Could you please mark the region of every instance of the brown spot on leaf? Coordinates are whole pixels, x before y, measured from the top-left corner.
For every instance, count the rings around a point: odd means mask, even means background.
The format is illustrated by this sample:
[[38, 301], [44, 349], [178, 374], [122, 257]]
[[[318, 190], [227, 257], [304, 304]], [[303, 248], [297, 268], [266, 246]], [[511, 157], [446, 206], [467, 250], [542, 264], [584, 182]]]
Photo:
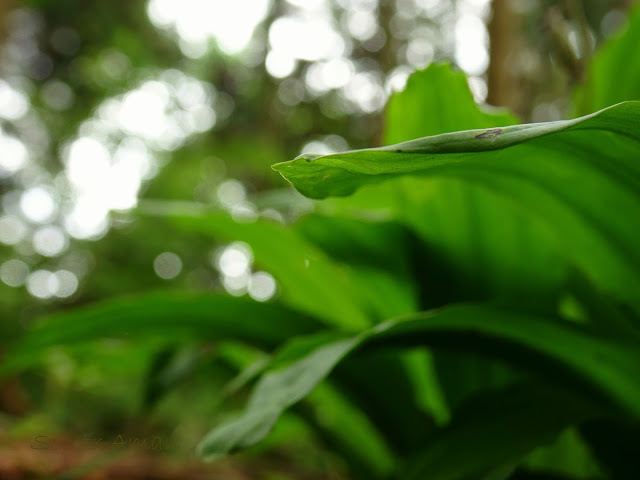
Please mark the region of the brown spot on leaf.
[[480, 134], [475, 137], [477, 139], [487, 139], [492, 140], [494, 139], [501, 134], [502, 130], [499, 128], [495, 129], [488, 130]]

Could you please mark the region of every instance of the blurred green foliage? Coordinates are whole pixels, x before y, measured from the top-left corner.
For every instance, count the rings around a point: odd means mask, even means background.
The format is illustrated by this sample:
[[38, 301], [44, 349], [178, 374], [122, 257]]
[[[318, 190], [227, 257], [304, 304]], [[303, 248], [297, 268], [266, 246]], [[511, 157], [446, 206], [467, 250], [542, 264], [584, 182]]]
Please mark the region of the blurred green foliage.
[[[32, 163], [19, 174], [2, 178], [3, 214], [15, 215], [21, 191], [47, 181], [59, 188], [60, 205], [75, 195], [64, 177], [69, 161], [64, 150], [81, 137], [95, 135], [107, 105], [123, 104], [132, 91], [154, 81], [195, 79], [218, 116], [204, 134], [195, 130], [170, 149], [146, 139], [155, 172], [142, 182], [137, 208], [108, 211], [108, 228], [88, 240], [71, 237], [68, 251], [40, 256], [29, 242], [39, 222], [31, 222], [24, 240], [2, 247], [2, 262], [18, 258], [32, 271], [72, 271], [80, 281], [77, 292], [62, 298], [34, 299], [27, 288], [1, 288], [3, 378], [20, 384], [22, 417], [6, 412], [0, 428], [16, 436], [62, 431], [145, 434], [169, 431], [185, 456], [197, 449], [206, 460], [247, 448], [240, 458], [248, 463], [284, 460], [300, 472], [361, 478], [504, 479], [630, 479], [639, 473], [630, 446], [638, 442], [640, 388], [636, 376], [640, 298], [636, 222], [640, 212], [638, 167], [640, 118], [638, 102], [627, 102], [583, 119], [527, 126], [507, 110], [476, 104], [479, 74], [471, 80], [445, 63], [435, 63], [411, 76], [402, 92], [391, 95], [385, 111], [358, 111], [335, 89], [315, 96], [304, 85], [314, 61], [301, 62], [288, 79], [277, 79], [258, 63], [212, 48], [198, 58], [188, 58], [168, 31], [159, 31], [148, 21], [144, 3], [103, 4], [70, 15], [77, 2], [33, 1], [31, 13], [11, 17], [35, 28], [41, 63], [19, 65], [6, 76], [30, 96], [27, 120], [3, 119], [1, 128], [31, 147]], [[587, 80], [573, 92], [555, 82], [539, 89], [523, 120], [535, 119], [550, 92], [563, 89], [565, 110], [582, 116], [625, 100], [640, 100], [635, 79], [640, 65], [630, 53], [640, 32], [636, 9], [623, 30], [610, 38], [587, 66]], [[375, 13], [389, 41], [376, 51], [355, 40], [351, 59], [364, 73], [391, 75], [401, 51], [409, 52], [411, 40], [398, 34], [397, 25], [410, 19], [384, 4]], [[49, 105], [41, 92], [52, 78], [71, 86], [75, 99], [62, 113]], [[593, 27], [613, 12], [601, 4], [584, 18], [596, 39], [610, 34]], [[105, 133], [104, 145], [115, 148], [134, 136], [123, 128]], [[448, 133], [387, 149], [336, 152]], [[252, 42], [264, 59], [268, 30], [258, 27]], [[282, 90], [302, 88], [302, 101], [284, 103]], [[62, 28], [70, 45], [66, 52], [50, 40]], [[446, 42], [434, 48], [433, 59], [453, 56]], [[271, 165], [305, 195], [323, 200], [308, 200], [286, 185]], [[335, 15], [348, 15], [349, 1], [332, 5]], [[273, 25], [284, 3], [269, 11], [264, 24]], [[308, 143], [322, 151], [294, 159]], [[29, 143], [38, 128], [49, 140]], [[555, 5], [529, 12], [529, 21]], [[37, 76], [45, 64], [53, 69], [44, 79]], [[565, 24], [570, 31], [580, 31], [575, 18]], [[5, 43], [18, 42], [22, 25]], [[230, 412], [247, 402], [240, 417]]]

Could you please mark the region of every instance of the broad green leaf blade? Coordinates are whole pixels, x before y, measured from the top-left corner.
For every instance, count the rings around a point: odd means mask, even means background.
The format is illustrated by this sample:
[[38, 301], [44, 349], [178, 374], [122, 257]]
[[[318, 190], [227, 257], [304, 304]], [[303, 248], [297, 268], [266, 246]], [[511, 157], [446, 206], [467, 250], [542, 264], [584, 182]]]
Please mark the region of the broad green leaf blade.
[[[420, 307], [414, 310], [426, 310], [452, 302], [481, 300], [499, 295], [520, 304], [526, 300], [528, 304], [549, 311], [555, 301], [551, 296], [564, 281], [566, 263], [559, 255], [546, 226], [531, 221], [522, 207], [505, 201], [498, 195], [459, 179], [401, 176], [382, 183], [367, 185], [348, 197], [334, 197], [317, 202], [318, 209], [332, 214], [352, 217], [387, 218], [401, 222], [419, 235], [421, 244], [412, 249], [412, 264], [419, 291]], [[393, 94], [387, 107], [385, 141], [388, 145], [413, 138], [472, 128], [492, 129], [517, 122], [513, 116], [475, 104], [464, 74], [445, 64], [434, 64], [411, 75], [404, 90]], [[522, 262], [524, 256], [531, 261]]]
[[425, 179], [407, 178], [414, 188], [407, 193], [407, 205], [398, 215], [415, 230], [421, 241], [414, 254], [414, 265], [420, 288], [421, 311], [460, 301], [475, 301], [498, 297], [504, 298], [520, 306], [525, 305], [542, 313], [555, 312], [555, 297], [566, 281], [567, 261], [561, 254], [553, 232], [540, 220], [532, 218], [524, 208], [485, 188], [454, 178]]
[[640, 102], [626, 102], [578, 119], [540, 124], [520, 125], [497, 129], [465, 131], [428, 137], [386, 147], [316, 157], [304, 156], [273, 167], [303, 193], [313, 198], [321, 198], [330, 195], [346, 195], [366, 184], [401, 175], [414, 175], [456, 178], [473, 185], [478, 185], [518, 205], [547, 227], [566, 258], [588, 274], [595, 283], [640, 308], [640, 251], [634, 235], [634, 222], [640, 215]]
[[[277, 171], [305, 196], [318, 199], [334, 196], [349, 195], [363, 185], [406, 174], [426, 174], [433, 170], [455, 171], [451, 167], [466, 168], [469, 163], [477, 164], [495, 156], [494, 151], [507, 151], [510, 162], [516, 165], [534, 161], [541, 154], [557, 148], [565, 150], [563, 141], [577, 139], [582, 146], [587, 157], [596, 142], [591, 136], [602, 135], [607, 141], [626, 138], [627, 142], [614, 144], [621, 154], [636, 152], [640, 139], [638, 125], [640, 121], [640, 102], [625, 102], [577, 119], [542, 123], [517, 125], [487, 129], [476, 129], [442, 134], [411, 140], [388, 146], [325, 155], [303, 154], [293, 160], [273, 165], [273, 169]], [[630, 166], [623, 160], [621, 165], [611, 165], [625, 173], [633, 175], [637, 182], [640, 166]], [[574, 132], [582, 132], [577, 138]]]
[[450, 409], [456, 409], [470, 397], [488, 389], [492, 390], [505, 388], [509, 385], [522, 380], [526, 375], [512, 365], [506, 364], [501, 359], [491, 358], [478, 353], [462, 352], [455, 350], [438, 350], [433, 353], [433, 359], [434, 369], [446, 403]]
[[[476, 104], [470, 91], [466, 77], [462, 72], [454, 70], [451, 65], [441, 63], [431, 65], [425, 69], [413, 73], [409, 78], [403, 91], [394, 93], [387, 104], [385, 116], [385, 131], [383, 136], [385, 144], [394, 144], [415, 138], [446, 133], [468, 129], [489, 129], [519, 123], [515, 117], [500, 109]], [[356, 192], [348, 198], [329, 198], [318, 204], [319, 208], [332, 213], [355, 214], [359, 216], [375, 216], [379, 218], [402, 218], [401, 214], [409, 207], [416, 190], [420, 191], [424, 188], [424, 184], [416, 186], [405, 178], [398, 178], [392, 181], [374, 185]]]
[[452, 70], [451, 66], [445, 63], [431, 65], [424, 70], [415, 73], [410, 76], [403, 91], [393, 94], [387, 105], [385, 117], [386, 121], [384, 140], [386, 144], [394, 144], [415, 138], [463, 130], [500, 127], [519, 123], [517, 118], [505, 110], [487, 106], [479, 107], [475, 102], [469, 88], [466, 76], [463, 72]]
[[[414, 229], [424, 241], [424, 260], [419, 270], [425, 272], [419, 280], [423, 302], [421, 311], [447, 303], [491, 298], [497, 294], [512, 299], [520, 305], [526, 299], [544, 309], [549, 302], [549, 293], [562, 284], [566, 265], [561, 260], [544, 226], [532, 221], [518, 205], [507, 202], [497, 194], [455, 178], [430, 178], [404, 176], [380, 184], [367, 186], [344, 200], [349, 201], [367, 191], [378, 191], [377, 196], [388, 203], [395, 204], [393, 216]], [[475, 104], [464, 73], [451, 70], [450, 66], [440, 64], [412, 74], [404, 91], [393, 94], [387, 106], [385, 144], [394, 144], [415, 138], [468, 129], [493, 129], [519, 122], [512, 115]], [[522, 263], [523, 256], [531, 261]]]
[[574, 110], [575, 116], [584, 115], [624, 101], [635, 100], [640, 100], [640, 56], [638, 56], [638, 45], [640, 45], [640, 7], [634, 7], [630, 12], [623, 29], [610, 38], [599, 48], [589, 64], [584, 85], [577, 89], [574, 96]]
[[350, 359], [339, 365], [334, 374], [333, 381], [368, 418], [374, 419], [378, 429], [385, 437], [390, 447], [400, 456], [409, 454], [417, 449], [435, 428], [435, 422], [427, 410], [418, 401], [421, 394], [409, 369], [410, 352], [386, 351], [373, 351]]
[[420, 454], [411, 460], [401, 478], [408, 480], [463, 480], [480, 478], [498, 467], [516, 464], [529, 452], [538, 447], [551, 443], [568, 426], [582, 421], [598, 410], [569, 392], [539, 384], [519, 384], [506, 389], [482, 394], [469, 400], [460, 411], [455, 412], [452, 423], [434, 436]]
[[372, 421], [372, 417], [364, 412], [344, 396], [339, 390], [329, 383], [322, 383], [316, 387], [310, 395], [296, 409], [310, 425], [323, 442], [326, 449], [337, 454], [346, 461], [350, 474], [349, 478], [371, 480], [380, 478], [387, 479], [396, 467], [397, 459], [392, 450]]
[[563, 385], [604, 401], [635, 417], [640, 419], [640, 383], [635, 372], [640, 364], [640, 349], [637, 341], [605, 340], [576, 324], [493, 306], [461, 305], [408, 316], [408, 320], [391, 322], [386, 330], [367, 338], [366, 346], [429, 344], [478, 353], [503, 360], [507, 364], [522, 367], [529, 371], [539, 373], [549, 380], [560, 380]]
[[284, 410], [296, 403], [310, 393], [321, 380], [325, 378], [338, 362], [357, 345], [360, 337], [357, 337], [323, 345], [300, 360], [285, 368], [266, 373], [257, 384], [244, 415], [237, 420], [227, 423], [212, 431], [202, 440], [198, 447], [199, 454], [206, 460], [212, 460], [220, 456], [255, 444], [264, 438], [273, 427]]
[[305, 396], [321, 381], [350, 353], [358, 348], [383, 348], [403, 346], [436, 346], [483, 353], [540, 374], [549, 381], [562, 382], [565, 387], [611, 406], [618, 412], [625, 412], [640, 419], [640, 382], [637, 378], [637, 367], [640, 363], [640, 354], [637, 347], [611, 341], [603, 341], [572, 324], [482, 305], [460, 305], [436, 311], [417, 314], [397, 320], [389, 321], [354, 337], [330, 342], [312, 349], [298, 360], [269, 372], [258, 382], [243, 416], [215, 429], [204, 438], [198, 449], [201, 456], [210, 459], [237, 449], [247, 447], [261, 440], [267, 434], [282, 412]]
[[39, 353], [45, 348], [99, 339], [104, 337], [125, 339], [140, 336], [160, 335], [171, 336], [185, 334], [194, 338], [212, 338], [243, 341], [266, 348], [273, 348], [292, 336], [320, 331], [322, 324], [305, 314], [273, 303], [261, 303], [248, 299], [225, 295], [177, 293], [173, 292], [156, 292], [138, 296], [107, 301], [55, 314], [38, 322], [10, 348], [0, 367], [1, 375], [32, 364], [37, 361]]
[[[333, 377], [333, 384], [352, 401], [353, 406], [369, 418], [374, 419], [379, 433], [384, 435], [390, 448], [397, 452], [406, 453], [413, 450], [435, 425], [433, 407], [440, 408], [438, 413], [442, 413], [442, 406], [434, 404], [439, 394], [437, 382], [432, 381], [433, 375], [428, 369], [428, 358], [424, 355], [415, 355], [421, 352], [388, 351], [384, 352], [375, 351], [354, 359], [338, 368]], [[273, 359], [271, 369], [276, 370], [292, 364], [317, 348], [343, 339], [344, 335], [332, 331], [303, 338], [298, 338], [285, 346]], [[421, 391], [425, 387], [433, 390], [429, 392]]]
[[572, 271], [567, 284], [567, 293], [569, 301], [575, 301], [583, 318], [583, 323], [589, 323], [592, 328], [604, 337], [634, 338], [640, 341], [640, 317], [629, 309], [624, 309], [607, 295], [600, 291], [586, 278], [580, 272]]
[[348, 273], [353, 287], [375, 315], [384, 318], [390, 318], [419, 310], [417, 302], [417, 290], [413, 270], [413, 235], [405, 226], [397, 222], [372, 221], [313, 214], [303, 217], [292, 226], [301, 236], [327, 254], [335, 261], [349, 266]]

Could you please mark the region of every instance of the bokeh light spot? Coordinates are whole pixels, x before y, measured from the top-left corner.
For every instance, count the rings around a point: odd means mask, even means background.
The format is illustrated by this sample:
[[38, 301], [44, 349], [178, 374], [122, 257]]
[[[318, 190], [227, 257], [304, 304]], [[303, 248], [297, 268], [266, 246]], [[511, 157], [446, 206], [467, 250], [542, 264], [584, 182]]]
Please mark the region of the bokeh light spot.
[[170, 252], [164, 252], [156, 257], [153, 264], [155, 273], [161, 278], [166, 279], [172, 279], [179, 275], [182, 269], [182, 261], [178, 255]]
[[55, 273], [55, 275], [58, 281], [58, 287], [54, 295], [59, 298], [65, 298], [69, 297], [75, 293], [78, 287], [78, 280], [75, 274], [69, 271], [65, 270], [60, 270]]
[[49, 298], [55, 295], [58, 290], [59, 284], [58, 277], [53, 273], [47, 270], [37, 270], [27, 277], [27, 289], [30, 294], [38, 298], [45, 299]]
[[24, 144], [19, 140], [11, 136], [4, 135], [0, 129], [0, 178], [6, 177], [11, 175], [25, 166], [29, 158], [28, 152]]
[[215, 263], [220, 271], [222, 273], [226, 276], [233, 277], [237, 277], [247, 273], [249, 270], [253, 261], [253, 255], [250, 247], [246, 243], [240, 242], [234, 242], [222, 250], [222, 252], [218, 255]]
[[17, 120], [24, 116], [29, 107], [29, 102], [27, 97], [21, 92], [15, 89], [5, 81], [0, 79], [0, 117], [10, 120]]
[[57, 202], [53, 193], [49, 188], [42, 186], [36, 186], [28, 189], [23, 192], [20, 198], [20, 208], [27, 219], [37, 223], [45, 223], [53, 219], [57, 211]]
[[56, 226], [50, 225], [41, 228], [34, 233], [33, 240], [34, 251], [42, 255], [52, 257], [64, 252], [68, 246], [68, 237], [62, 229]]
[[276, 281], [268, 272], [255, 272], [249, 279], [247, 287], [248, 294], [255, 300], [260, 301], [266, 301], [273, 297], [276, 291]]
[[18, 287], [23, 285], [29, 273], [29, 268], [26, 263], [18, 259], [12, 259], [3, 263], [0, 267], [0, 279], [7, 285], [11, 287]]
[[23, 221], [16, 217], [11, 215], [6, 215], [0, 218], [0, 242], [9, 245], [14, 245], [20, 242], [25, 237], [27, 230]]
[[238, 54], [246, 48], [252, 38], [254, 30], [265, 17], [271, 5], [271, 0], [235, 0], [231, 2], [216, 0], [182, 0], [178, 2], [174, 0], [151, 0], [148, 4], [147, 12], [152, 22], [160, 28], [173, 28], [187, 48], [192, 46], [200, 47], [200, 52], [191, 50], [192, 55], [196, 58], [203, 55], [207, 52], [206, 43], [209, 38], [215, 39], [219, 48], [228, 55]]
[[216, 193], [219, 203], [225, 207], [230, 208], [246, 199], [246, 191], [244, 185], [236, 179], [228, 179], [221, 183], [216, 190]]

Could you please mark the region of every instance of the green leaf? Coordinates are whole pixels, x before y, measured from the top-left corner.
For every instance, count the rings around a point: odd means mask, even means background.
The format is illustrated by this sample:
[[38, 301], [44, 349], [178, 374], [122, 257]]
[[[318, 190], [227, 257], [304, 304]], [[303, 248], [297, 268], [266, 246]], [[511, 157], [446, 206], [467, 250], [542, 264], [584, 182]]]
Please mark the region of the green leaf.
[[350, 478], [360, 478], [370, 480], [377, 478], [387, 478], [396, 468], [396, 457], [380, 432], [372, 422], [372, 417], [364, 412], [345, 397], [339, 390], [329, 383], [321, 383], [313, 391], [305, 400], [299, 404], [301, 408], [295, 410], [302, 412], [305, 420], [312, 426], [314, 431], [322, 440], [327, 450], [337, 453], [347, 464], [350, 471]]
[[[409, 78], [403, 91], [394, 93], [386, 106], [384, 144], [394, 144], [415, 138], [469, 129], [486, 129], [519, 123], [517, 119], [501, 109], [487, 106], [481, 107], [474, 102], [466, 77], [462, 72], [453, 70], [447, 63], [431, 64], [428, 68], [413, 73]], [[398, 178], [393, 181], [372, 185], [367, 188], [359, 190], [349, 198], [336, 198], [326, 199], [317, 206], [333, 214], [346, 212], [358, 215], [379, 218], [402, 218], [402, 213], [409, 208], [412, 199], [416, 193], [424, 189], [424, 182], [416, 187], [415, 182], [408, 182], [406, 178]]]
[[219, 240], [242, 241], [250, 245], [257, 264], [275, 277], [279, 284], [282, 302], [325, 320], [329, 324], [355, 330], [371, 325], [372, 321], [355, 285], [349, 279], [348, 266], [333, 262], [323, 251], [307, 241], [293, 229], [275, 221], [263, 219], [253, 222], [237, 222], [224, 212], [210, 210], [196, 205], [167, 202], [147, 202], [138, 210], [141, 214], [158, 215], [182, 229], [209, 235]]
[[[354, 197], [374, 196], [394, 206], [392, 216], [414, 229], [424, 241], [422, 259], [413, 259], [419, 273], [418, 283], [421, 287], [422, 310], [452, 302], [478, 300], [500, 295], [521, 304], [525, 301], [542, 309], [549, 304], [549, 293], [561, 284], [565, 268], [544, 226], [532, 221], [519, 206], [490, 191], [456, 178], [403, 176], [383, 183], [362, 188], [349, 198], [336, 200], [351, 202]], [[385, 141], [387, 145], [420, 137], [467, 129], [489, 129], [517, 123], [517, 119], [509, 114], [478, 105], [474, 101], [463, 73], [454, 71], [446, 64], [431, 66], [412, 75], [403, 91], [393, 95], [387, 107]], [[531, 261], [522, 262], [523, 255]]]
[[385, 143], [394, 144], [415, 138], [462, 130], [498, 127], [519, 123], [517, 118], [503, 109], [488, 106], [480, 107], [475, 104], [465, 74], [459, 71], [453, 71], [447, 63], [431, 64], [427, 69], [415, 73], [410, 76], [403, 91], [393, 94], [386, 107]]
[[640, 441], [640, 422], [634, 422], [598, 419], [588, 422], [580, 427], [581, 434], [604, 470], [613, 479], [625, 479], [640, 478], [640, 463], [637, 458]]
[[[391, 146], [322, 156], [305, 156], [273, 166], [302, 193], [313, 198], [321, 198], [331, 195], [348, 195], [363, 185], [403, 175], [452, 177], [483, 188], [520, 206], [533, 218], [545, 225], [566, 258], [585, 271], [595, 283], [640, 308], [640, 251], [628, 219], [640, 218], [640, 165], [637, 161], [640, 150], [640, 102], [626, 102], [578, 119], [538, 124], [511, 126], [498, 129], [464, 131], [423, 138]], [[626, 215], [611, 215], [612, 210]]]
[[421, 394], [409, 368], [410, 355], [403, 351], [372, 351], [352, 358], [338, 366], [333, 377], [334, 382], [368, 418], [374, 419], [377, 428], [383, 434], [391, 448], [399, 455], [405, 455], [415, 450], [435, 428], [435, 422], [428, 412], [418, 400]]
[[460, 305], [436, 311], [417, 314], [379, 325], [354, 337], [330, 342], [312, 349], [298, 360], [265, 374], [257, 384], [244, 415], [213, 430], [203, 439], [198, 448], [200, 455], [208, 459], [254, 444], [266, 436], [282, 412], [305, 396], [331, 372], [333, 368], [355, 349], [407, 346], [440, 346], [481, 353], [501, 359], [539, 374], [548, 380], [560, 382], [565, 386], [613, 408], [615, 412], [625, 412], [640, 419], [640, 385], [636, 373], [640, 358], [637, 346], [601, 340], [572, 324], [482, 305]]
[[426, 478], [434, 480], [461, 480], [479, 478], [497, 468], [517, 463], [529, 452], [539, 446], [551, 443], [569, 425], [580, 422], [598, 410], [568, 392], [538, 384], [521, 384], [502, 390], [482, 394], [471, 399], [455, 414], [452, 423], [434, 436], [423, 450], [411, 460], [401, 478], [408, 480], [421, 480]]
[[418, 310], [417, 293], [413, 269], [413, 235], [404, 225], [397, 222], [375, 221], [311, 214], [303, 217], [292, 226], [304, 238], [327, 254], [335, 261], [349, 266], [348, 274], [354, 289], [369, 307], [373, 315], [382, 318], [390, 318]]
[[[533, 160], [522, 155], [541, 157], [541, 154], [553, 149], [568, 150], [562, 147], [564, 142], [577, 138], [585, 146], [583, 154], [596, 153], [596, 141], [593, 136], [606, 138], [610, 147], [611, 140], [626, 140], [626, 143], [615, 142], [616, 150], [620, 149], [620, 153], [630, 153], [636, 148], [639, 138], [637, 127], [640, 115], [640, 102], [626, 102], [577, 119], [542, 123], [517, 125], [488, 129], [478, 129], [442, 134], [411, 140], [393, 145], [326, 155], [303, 154], [291, 161], [276, 164], [272, 167], [277, 171], [304, 195], [318, 199], [327, 197], [349, 195], [366, 183], [376, 183], [395, 176], [410, 174], [419, 174], [441, 170], [448, 171], [453, 167], [466, 168], [468, 163], [478, 163], [498, 156], [503, 162], [506, 156], [513, 165], [527, 164]], [[624, 172], [638, 174], [638, 167], [627, 166], [623, 165], [614, 165]], [[519, 158], [517, 163], [512, 158]]]
[[324, 345], [309, 354], [301, 360], [286, 368], [266, 373], [258, 383], [251, 397], [245, 414], [239, 419], [223, 425], [217, 429], [210, 432], [201, 442], [198, 447], [199, 454], [207, 460], [212, 460], [224, 454], [256, 444], [269, 433], [284, 410], [308, 395], [313, 389], [358, 342], [358, 337]]
[[198, 364], [199, 358], [197, 349], [192, 346], [188, 346], [181, 349], [171, 346], [166, 346], [154, 354], [154, 355], [144, 381], [142, 407], [146, 410], [150, 409], [157, 403], [160, 398], [173, 388], [177, 387], [181, 381], [185, 380], [188, 376], [192, 374]]
[[586, 82], [575, 91], [574, 100], [574, 116], [584, 115], [624, 101], [633, 100], [640, 100], [640, 58], [637, 53], [640, 42], [640, 7], [635, 7], [629, 14], [625, 27], [619, 31], [599, 48], [589, 64], [586, 77]]
[[271, 303], [260, 303], [246, 298], [209, 294], [191, 294], [171, 292], [156, 292], [138, 296], [105, 301], [89, 306], [54, 314], [39, 321], [31, 328], [9, 349], [0, 369], [0, 376], [37, 362], [39, 353], [47, 347], [90, 341], [106, 337], [127, 339], [142, 336], [160, 335], [170, 338], [184, 334], [192, 338], [214, 338], [227, 340], [234, 339], [267, 348], [273, 348], [292, 336], [315, 332], [321, 329], [321, 324], [312, 318], [295, 310]]
[[583, 479], [603, 478], [602, 473], [592, 451], [581, 437], [577, 428], [571, 427], [562, 432], [562, 433], [553, 444], [539, 447], [528, 455], [524, 463], [527, 469], [533, 471], [568, 475]]
[[412, 277], [411, 234], [406, 227], [396, 222], [384, 222], [339, 218], [315, 214], [305, 215], [292, 225], [285, 225], [266, 219], [261, 219], [254, 222], [237, 222], [224, 212], [207, 209], [194, 204], [167, 202], [147, 202], [138, 210], [142, 214], [158, 215], [183, 230], [202, 233], [218, 239], [244, 241], [250, 245], [258, 266], [270, 272], [279, 281], [280, 301], [324, 319], [330, 324], [355, 329], [370, 326], [373, 321], [408, 313], [417, 309], [416, 290]]
[[[544, 225], [534, 222], [519, 205], [509, 202], [495, 193], [456, 178], [401, 176], [382, 183], [367, 185], [348, 197], [333, 197], [317, 202], [318, 209], [335, 215], [396, 220], [418, 233], [422, 244], [412, 248], [411, 261], [419, 290], [420, 308], [414, 310], [425, 310], [453, 302], [482, 300], [499, 295], [520, 304], [526, 301], [530, 306], [549, 311], [556, 301], [551, 296], [562, 283], [567, 267], [560, 257], [552, 241], [553, 237]], [[473, 128], [490, 129], [517, 122], [513, 116], [477, 105], [474, 101], [463, 73], [454, 71], [447, 64], [432, 64], [427, 69], [416, 72], [409, 77], [406, 88], [392, 96], [387, 107], [385, 143], [395, 143], [417, 137]], [[522, 263], [523, 256], [531, 260]]]

